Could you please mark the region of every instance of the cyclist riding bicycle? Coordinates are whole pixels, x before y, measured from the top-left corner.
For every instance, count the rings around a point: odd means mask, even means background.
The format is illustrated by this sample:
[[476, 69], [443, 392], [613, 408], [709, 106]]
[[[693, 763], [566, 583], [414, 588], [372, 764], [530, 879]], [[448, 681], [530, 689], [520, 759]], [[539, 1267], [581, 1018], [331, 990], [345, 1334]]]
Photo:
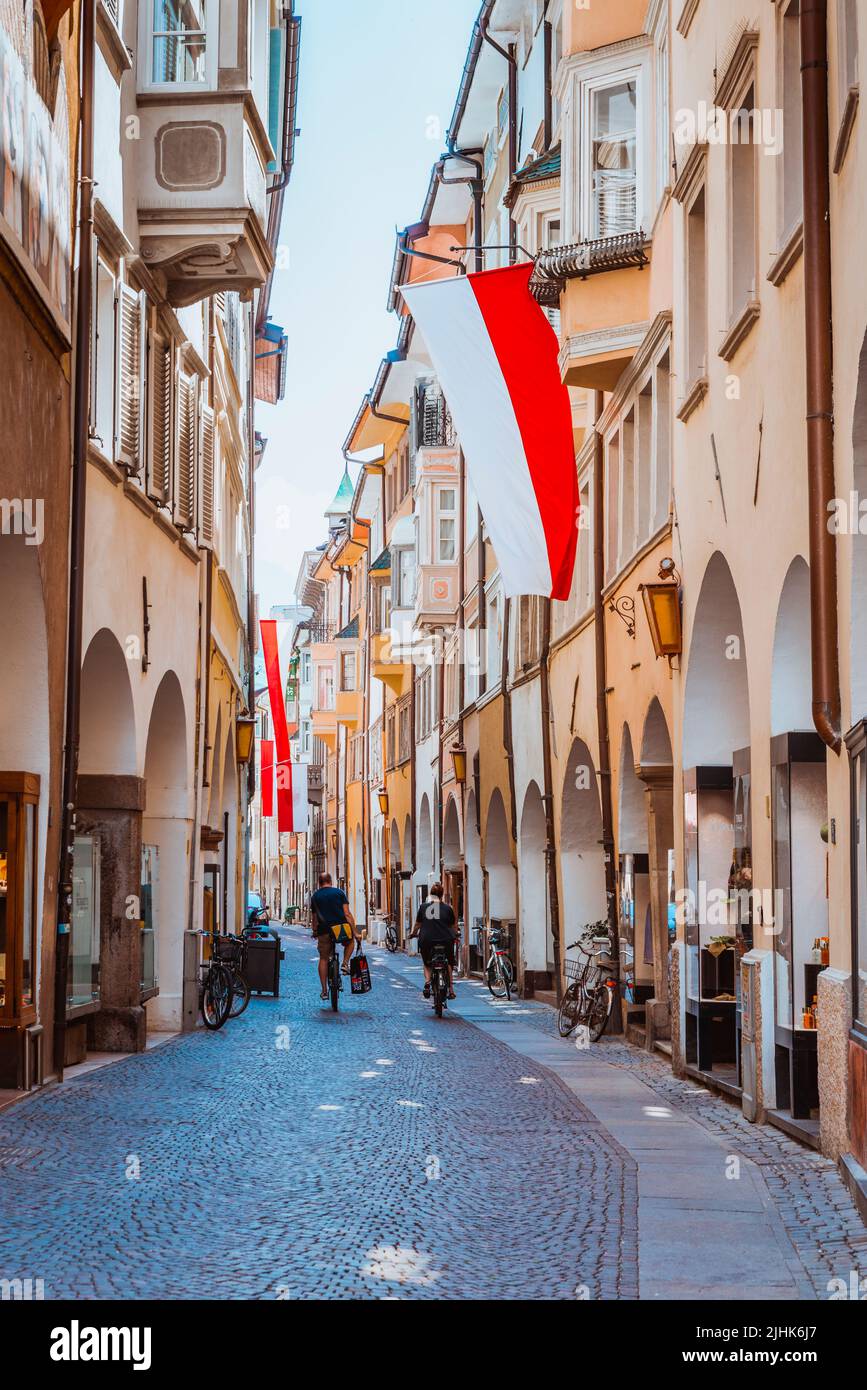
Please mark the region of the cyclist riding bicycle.
[[423, 992], [425, 998], [429, 998], [431, 993], [431, 963], [434, 949], [445, 947], [449, 976], [449, 999], [455, 999], [452, 973], [455, 962], [455, 945], [458, 935], [454, 910], [443, 902], [444, 889], [442, 883], [435, 883], [430, 888], [428, 897], [419, 908], [411, 937], [419, 937], [419, 947], [424, 967], [425, 981]]
[[355, 920], [349, 907], [348, 898], [342, 890], [333, 886], [331, 875], [326, 872], [319, 875], [319, 888], [312, 895], [310, 901], [313, 934], [317, 937], [319, 956], [318, 966], [322, 1000], [327, 999], [328, 964], [334, 943], [343, 943], [344, 949], [342, 971], [344, 975], [349, 975], [349, 963], [357, 936]]

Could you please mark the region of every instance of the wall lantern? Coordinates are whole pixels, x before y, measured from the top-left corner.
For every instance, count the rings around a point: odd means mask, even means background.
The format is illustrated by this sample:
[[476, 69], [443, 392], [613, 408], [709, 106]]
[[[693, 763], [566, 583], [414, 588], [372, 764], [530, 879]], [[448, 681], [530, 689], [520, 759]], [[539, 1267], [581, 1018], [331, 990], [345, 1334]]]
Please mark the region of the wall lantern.
[[336, 850], [338, 845], [338, 833], [336, 829], [331, 831], [331, 844], [332, 848]]
[[256, 718], [251, 715], [238, 715], [236, 719], [236, 757], [239, 764], [245, 765], [249, 764], [253, 753]]
[[682, 653], [683, 645], [680, 578], [671, 559], [667, 558], [662, 560], [659, 571], [659, 582], [640, 586], [650, 632], [657, 658], [664, 656], [671, 658]]
[[453, 763], [455, 779], [458, 784], [462, 786], [465, 785], [467, 778], [467, 750], [462, 744], [452, 745], [451, 752], [451, 756]]
[[387, 788], [383, 787], [377, 792], [380, 810], [383, 817], [387, 818], [389, 813], [389, 796]]

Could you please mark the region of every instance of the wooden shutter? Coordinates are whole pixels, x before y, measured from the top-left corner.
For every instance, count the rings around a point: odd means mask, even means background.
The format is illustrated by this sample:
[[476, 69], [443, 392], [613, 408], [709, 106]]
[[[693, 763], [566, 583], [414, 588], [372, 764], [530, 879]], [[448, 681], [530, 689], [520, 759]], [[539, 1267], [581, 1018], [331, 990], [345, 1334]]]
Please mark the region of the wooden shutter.
[[142, 347], [144, 313], [142, 297], [122, 282], [118, 287], [117, 312], [117, 355], [115, 425], [115, 460], [124, 465], [130, 474], [139, 475], [142, 463], [142, 448], [141, 409], [143, 370]]
[[174, 490], [173, 521], [181, 530], [190, 531], [194, 528], [195, 480], [197, 461], [197, 379], [182, 373], [178, 380], [178, 435], [176, 484]]
[[156, 332], [151, 338], [150, 361], [150, 440], [147, 490], [152, 499], [163, 505], [168, 504], [171, 488], [172, 450], [172, 396], [173, 356], [171, 343]]
[[202, 412], [198, 494], [199, 516], [198, 539], [201, 546], [212, 548], [214, 541], [215, 436], [215, 417], [213, 409], [209, 406], [204, 406]]

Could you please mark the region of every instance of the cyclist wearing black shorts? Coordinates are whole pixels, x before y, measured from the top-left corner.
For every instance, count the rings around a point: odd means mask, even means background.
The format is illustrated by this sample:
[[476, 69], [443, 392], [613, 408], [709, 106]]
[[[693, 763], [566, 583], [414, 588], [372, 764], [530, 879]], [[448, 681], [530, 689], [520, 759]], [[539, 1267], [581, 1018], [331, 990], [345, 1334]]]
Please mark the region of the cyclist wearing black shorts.
[[431, 991], [431, 962], [434, 949], [444, 947], [449, 971], [449, 998], [454, 999], [452, 971], [455, 963], [455, 945], [458, 935], [455, 915], [451, 907], [443, 902], [443, 884], [436, 883], [431, 886], [428, 897], [419, 908], [411, 937], [419, 937], [419, 947], [425, 974], [424, 997], [429, 998]]
[[342, 890], [333, 886], [331, 875], [323, 872], [319, 877], [319, 889], [311, 895], [310, 904], [313, 932], [317, 939], [319, 955], [319, 975], [322, 1000], [328, 998], [327, 981], [328, 963], [335, 945], [342, 943], [344, 948], [342, 970], [343, 975], [349, 975], [349, 961], [353, 951], [357, 934], [354, 917], [350, 910], [347, 896]]

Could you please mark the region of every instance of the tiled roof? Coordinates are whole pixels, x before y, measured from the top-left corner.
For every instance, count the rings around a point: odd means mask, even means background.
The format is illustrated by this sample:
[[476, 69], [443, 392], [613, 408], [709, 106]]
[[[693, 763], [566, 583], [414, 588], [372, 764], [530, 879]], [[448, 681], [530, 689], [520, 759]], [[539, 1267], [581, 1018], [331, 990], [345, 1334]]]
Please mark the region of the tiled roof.
[[351, 621], [351, 622], [338, 632], [335, 637], [335, 640], [350, 640], [358, 638], [359, 634], [359, 620], [357, 615]]
[[387, 547], [370, 566], [370, 573], [381, 572], [386, 572], [391, 570], [391, 556], [390, 551]]
[[559, 179], [561, 172], [561, 146], [558, 144], [516, 172], [505, 200], [508, 205], [512, 203], [524, 187], [549, 180]]

